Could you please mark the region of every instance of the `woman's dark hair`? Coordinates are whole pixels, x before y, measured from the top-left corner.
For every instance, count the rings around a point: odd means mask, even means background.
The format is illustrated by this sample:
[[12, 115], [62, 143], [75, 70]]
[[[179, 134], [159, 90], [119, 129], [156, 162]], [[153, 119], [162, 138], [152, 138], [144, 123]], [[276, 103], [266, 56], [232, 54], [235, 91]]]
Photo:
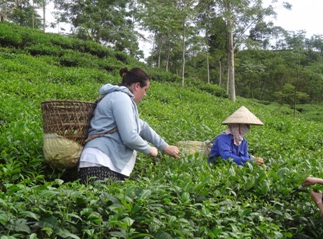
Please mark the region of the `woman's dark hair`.
[[141, 87], [143, 87], [147, 85], [147, 83], [150, 79], [146, 72], [144, 71], [140, 68], [132, 68], [132, 69], [128, 71], [127, 67], [120, 69], [119, 73], [122, 78], [122, 82], [118, 85], [128, 87], [135, 83], [139, 82]]

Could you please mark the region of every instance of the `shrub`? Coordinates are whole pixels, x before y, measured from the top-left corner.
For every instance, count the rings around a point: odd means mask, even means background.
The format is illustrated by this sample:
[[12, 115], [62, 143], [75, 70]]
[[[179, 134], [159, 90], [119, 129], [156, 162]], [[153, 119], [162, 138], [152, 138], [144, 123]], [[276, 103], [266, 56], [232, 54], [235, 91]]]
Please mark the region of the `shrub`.
[[128, 59], [128, 55], [125, 53], [121, 52], [117, 52], [116, 51], [115, 56], [118, 61], [120, 61], [125, 64], [129, 64]]
[[32, 56], [43, 55], [55, 56], [59, 56], [62, 54], [62, 50], [61, 47], [57, 46], [50, 46], [46, 44], [36, 44], [29, 47], [27, 47], [24, 49], [32, 55]]
[[[2, 31], [2, 33], [0, 35], [0, 46], [5, 47], [13, 47], [17, 48], [21, 45], [22, 39], [21, 35], [19, 34], [6, 31]], [[1, 23], [0, 26], [2, 25]]]
[[[80, 50], [74, 48], [74, 43], [77, 42], [77, 39], [74, 39], [69, 37], [57, 35], [52, 35], [51, 42], [54, 45], [59, 46], [64, 49], [69, 49]], [[81, 41], [80, 41], [80, 42], [84, 43]]]
[[152, 80], [160, 82], [181, 82], [181, 77], [172, 73], [164, 71], [158, 69], [154, 69], [150, 71], [150, 73]]
[[102, 46], [99, 44], [92, 41], [85, 41], [84, 48], [84, 52], [86, 52], [96, 56], [100, 58], [108, 57], [110, 56], [110, 52], [107, 48]]
[[209, 93], [218, 97], [227, 98], [228, 98], [228, 94], [226, 92], [224, 88], [223, 90], [223, 88], [213, 84], [201, 84], [199, 87], [200, 89]]

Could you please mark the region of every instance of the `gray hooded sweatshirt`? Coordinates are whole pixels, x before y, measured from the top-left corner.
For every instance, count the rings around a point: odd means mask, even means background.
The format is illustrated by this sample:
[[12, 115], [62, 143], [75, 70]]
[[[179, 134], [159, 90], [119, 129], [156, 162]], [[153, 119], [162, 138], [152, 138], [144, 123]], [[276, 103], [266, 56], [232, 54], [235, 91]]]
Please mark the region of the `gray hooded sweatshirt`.
[[88, 136], [104, 133], [116, 127], [118, 129], [115, 133], [107, 134], [101, 137], [95, 138], [86, 143], [85, 148], [96, 148], [107, 154], [116, 167], [121, 172], [130, 160], [135, 150], [144, 154], [149, 154], [151, 150], [151, 146], [147, 143], [149, 142], [161, 151], [168, 145], [147, 123], [139, 118], [138, 112], [136, 104], [133, 100], [134, 96], [127, 87], [108, 84], [105, 84], [99, 91], [100, 95], [105, 95], [101, 101], [97, 105], [91, 122]]

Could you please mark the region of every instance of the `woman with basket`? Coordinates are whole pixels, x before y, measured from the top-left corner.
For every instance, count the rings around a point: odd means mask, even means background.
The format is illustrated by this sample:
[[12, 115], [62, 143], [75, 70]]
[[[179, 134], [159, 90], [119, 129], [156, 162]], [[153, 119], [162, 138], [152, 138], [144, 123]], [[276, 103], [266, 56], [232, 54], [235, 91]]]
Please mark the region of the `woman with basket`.
[[[110, 178], [113, 180], [123, 180], [129, 177], [134, 167], [137, 153], [138, 152], [155, 157], [160, 150], [175, 158], [179, 158], [179, 149], [175, 146], [169, 145], [144, 121], [139, 118], [138, 112], [136, 104], [141, 101], [150, 85], [150, 78], [141, 68], [134, 68], [128, 71], [127, 68], [122, 68], [119, 73], [122, 78], [122, 82], [118, 85], [107, 84], [101, 87], [99, 93], [103, 96], [97, 104], [91, 122], [87, 141], [82, 152], [79, 164], [79, 176], [81, 183], [85, 183]], [[150, 146], [150, 143], [155, 146]]]

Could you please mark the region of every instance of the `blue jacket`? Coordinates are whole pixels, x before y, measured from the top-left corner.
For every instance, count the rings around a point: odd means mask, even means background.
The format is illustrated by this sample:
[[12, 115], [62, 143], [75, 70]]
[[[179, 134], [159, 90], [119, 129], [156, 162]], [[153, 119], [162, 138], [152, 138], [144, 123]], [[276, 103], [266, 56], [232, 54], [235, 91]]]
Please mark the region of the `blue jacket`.
[[135, 150], [144, 154], [149, 154], [151, 150], [151, 147], [148, 142], [152, 143], [157, 148], [162, 151], [168, 145], [147, 123], [139, 118], [138, 112], [136, 104], [133, 100], [134, 97], [127, 87], [108, 84], [105, 84], [99, 91], [100, 95], [105, 95], [103, 99], [98, 103], [91, 122], [88, 136], [105, 133], [115, 127], [119, 130], [111, 134], [106, 134], [101, 137], [95, 138], [86, 143], [85, 148], [97, 148], [109, 156], [115, 166], [121, 171], [130, 160]]
[[244, 138], [240, 145], [236, 146], [234, 143], [233, 135], [232, 134], [228, 134], [222, 133], [216, 137], [215, 142], [214, 142], [209, 155], [209, 162], [212, 162], [216, 157], [220, 157], [225, 160], [229, 159], [229, 158], [233, 159], [234, 162], [239, 165], [242, 165], [248, 161], [252, 162], [251, 156], [248, 152], [248, 143], [246, 139]]

